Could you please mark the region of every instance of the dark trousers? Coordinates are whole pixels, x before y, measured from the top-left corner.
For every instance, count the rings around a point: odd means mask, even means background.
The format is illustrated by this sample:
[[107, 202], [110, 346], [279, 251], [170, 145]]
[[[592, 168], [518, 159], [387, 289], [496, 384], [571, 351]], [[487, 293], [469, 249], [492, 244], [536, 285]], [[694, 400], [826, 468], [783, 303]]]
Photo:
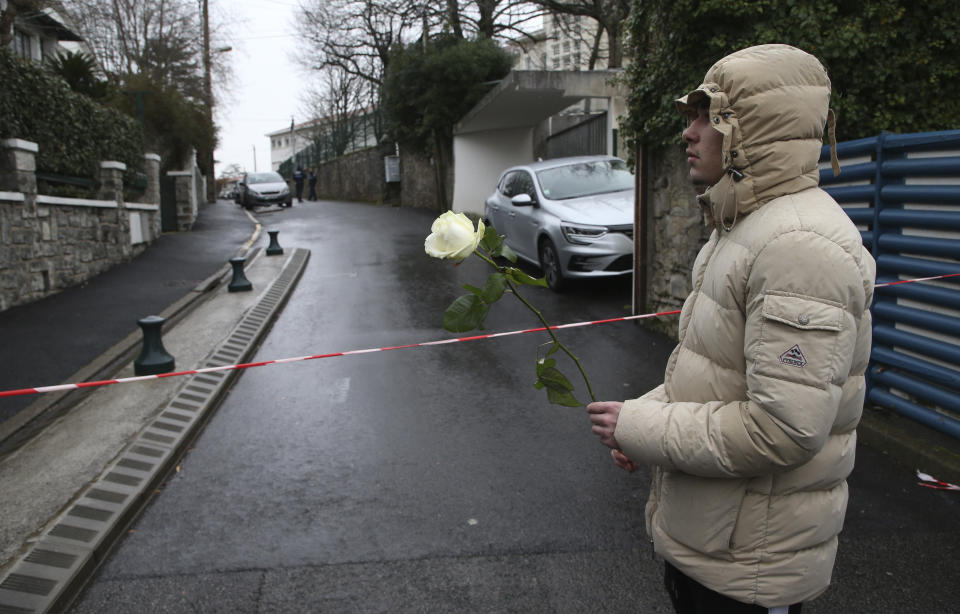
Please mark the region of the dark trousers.
[[303, 184], [302, 180], [295, 182], [295, 186], [296, 198], [302, 203]]
[[[707, 588], [684, 574], [669, 563], [665, 563], [665, 585], [677, 614], [768, 614], [768, 608], [756, 605], [739, 602]], [[800, 614], [802, 604], [794, 604], [789, 607], [789, 614]]]
[[316, 183], [312, 181], [309, 185], [309, 191], [308, 200], [313, 201], [317, 200], [316, 187]]

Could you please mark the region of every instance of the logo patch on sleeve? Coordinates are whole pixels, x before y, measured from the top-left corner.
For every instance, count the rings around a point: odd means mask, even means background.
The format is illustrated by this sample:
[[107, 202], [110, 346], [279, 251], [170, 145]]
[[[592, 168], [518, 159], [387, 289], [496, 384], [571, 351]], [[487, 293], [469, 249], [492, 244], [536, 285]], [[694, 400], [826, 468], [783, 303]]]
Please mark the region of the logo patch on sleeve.
[[780, 355], [779, 359], [781, 363], [792, 366], [803, 368], [807, 363], [806, 359], [798, 345], [795, 345]]

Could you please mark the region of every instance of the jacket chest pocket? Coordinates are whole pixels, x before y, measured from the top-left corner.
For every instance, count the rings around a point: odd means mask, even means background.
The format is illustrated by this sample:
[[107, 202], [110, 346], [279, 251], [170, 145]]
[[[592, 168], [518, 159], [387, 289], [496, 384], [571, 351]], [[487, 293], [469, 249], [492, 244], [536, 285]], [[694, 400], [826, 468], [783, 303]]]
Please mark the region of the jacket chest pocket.
[[764, 296], [759, 323], [752, 356], [756, 373], [823, 389], [841, 372], [844, 353], [838, 348], [850, 326], [845, 326], [846, 311], [839, 304], [811, 297], [782, 293], [771, 293]]

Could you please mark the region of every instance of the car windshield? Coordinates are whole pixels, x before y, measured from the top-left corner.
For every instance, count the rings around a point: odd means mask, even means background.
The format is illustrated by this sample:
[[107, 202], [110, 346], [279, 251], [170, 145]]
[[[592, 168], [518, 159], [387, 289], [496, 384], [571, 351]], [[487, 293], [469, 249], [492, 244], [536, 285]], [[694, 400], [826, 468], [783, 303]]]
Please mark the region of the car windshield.
[[537, 172], [537, 177], [544, 196], [552, 200], [561, 200], [599, 194], [634, 189], [634, 178], [624, 161], [616, 159], [583, 162], [547, 169]]
[[247, 177], [247, 183], [250, 184], [269, 183], [284, 182], [283, 178], [276, 172], [261, 172], [259, 173], [250, 173]]

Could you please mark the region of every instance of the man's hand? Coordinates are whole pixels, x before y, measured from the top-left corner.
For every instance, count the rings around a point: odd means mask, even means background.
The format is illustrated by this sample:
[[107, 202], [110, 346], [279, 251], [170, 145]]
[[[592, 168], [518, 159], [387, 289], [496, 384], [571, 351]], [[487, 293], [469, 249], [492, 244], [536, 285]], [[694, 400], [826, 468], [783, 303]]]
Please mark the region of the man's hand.
[[617, 466], [625, 470], [630, 474], [638, 469], [638, 464], [632, 461], [621, 451], [617, 449], [611, 451], [612, 457]]
[[637, 469], [638, 465], [632, 461], [619, 449], [619, 445], [615, 438], [614, 434], [623, 402], [596, 402], [588, 405], [589, 418], [592, 424], [592, 432], [599, 436], [603, 444], [612, 448], [611, 455], [617, 466], [631, 473]]
[[589, 414], [589, 418], [592, 424], [592, 432], [600, 437], [601, 443], [615, 450], [619, 450], [619, 445], [615, 438], [614, 434], [623, 402], [592, 402], [587, 407]]

